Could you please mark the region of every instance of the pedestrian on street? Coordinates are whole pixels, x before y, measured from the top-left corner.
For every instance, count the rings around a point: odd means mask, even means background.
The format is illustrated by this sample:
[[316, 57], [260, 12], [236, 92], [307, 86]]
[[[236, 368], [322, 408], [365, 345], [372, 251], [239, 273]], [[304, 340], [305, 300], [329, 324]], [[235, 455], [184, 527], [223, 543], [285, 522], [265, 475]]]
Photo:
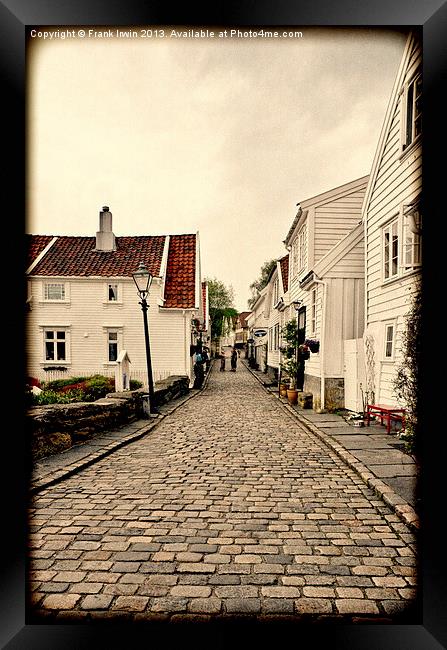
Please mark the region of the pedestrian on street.
[[202, 386], [204, 379], [204, 367], [203, 354], [198, 351], [195, 355], [194, 360], [193, 370], [194, 372], [195, 378], [193, 386], [194, 389], [198, 389]]
[[208, 349], [207, 347], [203, 347], [202, 354], [202, 361], [205, 365], [206, 371], [208, 371], [209, 370], [210, 362], [208, 351]]
[[231, 371], [236, 372], [236, 371], [238, 356], [236, 349], [233, 347], [231, 355]]
[[225, 353], [222, 347], [220, 354], [221, 363], [220, 367], [220, 371], [225, 371]]

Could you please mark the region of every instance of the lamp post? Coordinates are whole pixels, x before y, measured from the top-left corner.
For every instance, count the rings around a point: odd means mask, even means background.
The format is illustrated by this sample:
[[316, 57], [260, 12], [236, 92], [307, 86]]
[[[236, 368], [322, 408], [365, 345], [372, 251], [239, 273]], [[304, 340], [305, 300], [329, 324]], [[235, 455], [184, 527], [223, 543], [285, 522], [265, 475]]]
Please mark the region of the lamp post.
[[141, 300], [140, 304], [142, 309], [144, 326], [148, 381], [149, 397], [149, 406], [150, 414], [157, 414], [158, 412], [155, 406], [151, 356], [147, 312], [149, 307], [148, 306], [146, 298], [148, 297], [152, 280], [152, 276], [147, 269], [143, 262], [140, 262], [139, 268], [132, 274], [139, 296]]
[[296, 383], [296, 387], [298, 387], [298, 377], [299, 359], [299, 355], [298, 332], [298, 313], [300, 308], [302, 304], [302, 300], [297, 300], [292, 303], [296, 313], [296, 342], [295, 353], [296, 371], [296, 375], [295, 379]]

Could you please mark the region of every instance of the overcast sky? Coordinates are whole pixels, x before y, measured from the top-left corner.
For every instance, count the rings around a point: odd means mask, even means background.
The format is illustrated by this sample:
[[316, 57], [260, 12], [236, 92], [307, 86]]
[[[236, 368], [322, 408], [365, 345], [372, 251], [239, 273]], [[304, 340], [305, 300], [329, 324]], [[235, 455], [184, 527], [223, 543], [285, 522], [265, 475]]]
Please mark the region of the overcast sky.
[[266, 39], [234, 38], [169, 38], [170, 28], [165, 28], [165, 38], [114, 38], [30, 39], [29, 51], [27, 231], [32, 233], [94, 236], [98, 228], [100, 207], [110, 205], [115, 235], [200, 233], [203, 276], [215, 277], [234, 288], [236, 308], [246, 310], [250, 283], [257, 278], [263, 262], [286, 254], [282, 243], [295, 216], [297, 203], [369, 173], [405, 41], [404, 33], [370, 29], [345, 30], [340, 28], [302, 29], [303, 38]]

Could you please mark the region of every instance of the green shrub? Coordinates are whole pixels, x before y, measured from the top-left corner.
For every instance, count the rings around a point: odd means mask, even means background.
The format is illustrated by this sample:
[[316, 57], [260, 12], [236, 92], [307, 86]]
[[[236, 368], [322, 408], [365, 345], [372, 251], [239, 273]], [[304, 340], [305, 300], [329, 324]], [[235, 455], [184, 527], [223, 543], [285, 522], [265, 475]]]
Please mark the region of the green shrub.
[[[84, 402], [92, 402], [104, 397], [109, 393], [115, 391], [115, 379], [100, 375], [94, 375], [90, 377], [72, 377], [65, 379], [54, 380], [46, 383], [42, 381], [42, 386], [43, 392], [38, 395], [32, 394], [29, 387], [27, 387], [26, 396], [26, 403], [30, 406], [34, 406], [61, 403]], [[130, 380], [130, 387], [132, 391], [142, 387], [143, 383], [138, 380]]]
[[37, 395], [32, 395], [32, 405], [35, 406], [52, 404], [59, 403], [68, 403], [71, 401], [69, 396], [65, 394], [52, 390], [44, 390], [43, 392]]
[[47, 382], [42, 382], [41, 387], [45, 390], [58, 391], [67, 386], [81, 382], [85, 381], [88, 378], [84, 377], [68, 377], [70, 378], [54, 380]]

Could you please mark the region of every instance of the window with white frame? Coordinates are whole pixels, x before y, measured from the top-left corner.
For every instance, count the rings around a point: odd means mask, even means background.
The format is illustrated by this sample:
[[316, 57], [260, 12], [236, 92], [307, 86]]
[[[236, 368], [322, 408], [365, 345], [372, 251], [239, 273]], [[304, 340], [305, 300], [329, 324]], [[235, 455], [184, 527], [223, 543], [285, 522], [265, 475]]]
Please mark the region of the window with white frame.
[[421, 266], [421, 237], [422, 221], [419, 201], [411, 205], [404, 207], [403, 234], [403, 263], [405, 272]]
[[394, 323], [390, 323], [385, 325], [385, 343], [384, 356], [385, 360], [392, 360], [394, 357], [395, 333], [395, 327]]
[[113, 362], [117, 361], [118, 355], [118, 332], [113, 330], [108, 330], [108, 362]]
[[276, 305], [278, 301], [279, 293], [279, 282], [277, 277], [273, 285], [273, 305]]
[[123, 325], [114, 326], [110, 325], [111, 326], [103, 326], [105, 351], [104, 358], [104, 364], [115, 363], [121, 350], [124, 349], [123, 338]]
[[118, 300], [118, 284], [116, 283], [108, 283], [107, 288], [107, 298], [108, 302], [117, 302]]
[[275, 325], [274, 330], [274, 349], [275, 351], [279, 349], [279, 323]]
[[68, 361], [68, 348], [67, 333], [65, 329], [50, 329], [44, 328], [44, 359], [46, 362], [57, 361]]
[[408, 85], [405, 94], [404, 119], [403, 148], [404, 150], [412, 144], [421, 133], [422, 85], [422, 77], [419, 73]]
[[294, 275], [296, 275], [305, 268], [307, 261], [307, 224], [304, 224], [300, 230], [292, 245], [292, 263], [293, 267]]
[[399, 272], [399, 237], [398, 218], [396, 217], [393, 221], [383, 228], [382, 251], [383, 249], [383, 275], [385, 281], [398, 276]]
[[65, 283], [51, 282], [44, 282], [44, 300], [49, 301], [64, 301], [66, 297], [65, 287]]
[[316, 324], [317, 302], [317, 289], [315, 288], [316, 289], [312, 289], [311, 293], [310, 316], [310, 325], [311, 333], [315, 335], [316, 329]]

